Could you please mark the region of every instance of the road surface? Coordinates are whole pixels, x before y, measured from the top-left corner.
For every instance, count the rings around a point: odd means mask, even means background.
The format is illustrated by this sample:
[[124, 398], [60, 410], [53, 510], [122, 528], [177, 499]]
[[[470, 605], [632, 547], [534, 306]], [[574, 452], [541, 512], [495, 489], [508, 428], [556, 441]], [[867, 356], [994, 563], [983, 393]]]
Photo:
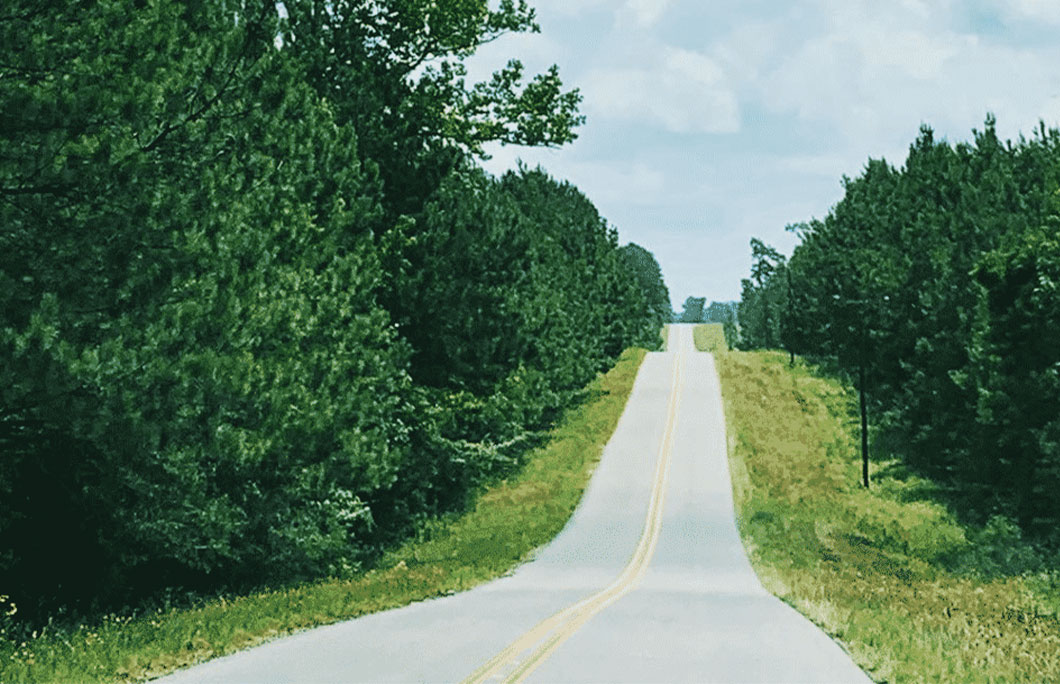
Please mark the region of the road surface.
[[747, 560], [735, 527], [720, 390], [712, 356], [694, 351], [691, 326], [671, 326], [668, 351], [648, 354], [639, 372], [630, 400], [577, 511], [559, 536], [513, 574], [460, 595], [433, 600], [298, 634], [171, 675], [164, 682], [498, 682], [870, 682], [840, 647], [814, 625], [761, 587]]

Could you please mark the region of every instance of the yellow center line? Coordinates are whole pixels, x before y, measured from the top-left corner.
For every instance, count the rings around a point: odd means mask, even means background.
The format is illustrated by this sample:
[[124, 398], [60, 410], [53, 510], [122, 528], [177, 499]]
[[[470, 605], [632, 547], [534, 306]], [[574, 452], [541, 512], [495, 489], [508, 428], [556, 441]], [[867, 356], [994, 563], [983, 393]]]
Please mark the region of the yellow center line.
[[[541, 622], [518, 638], [465, 680], [463, 684], [480, 684], [500, 678], [509, 683], [522, 682], [563, 643], [595, 615], [633, 589], [646, 573], [655, 550], [662, 524], [662, 514], [680, 396], [680, 387], [683, 383], [682, 369], [684, 357], [684, 346], [679, 344], [674, 360], [666, 426], [658, 455], [651, 497], [643, 531], [633, 555], [618, 577], [608, 586], [595, 594], [572, 605]], [[525, 658], [519, 657], [531, 650]]]

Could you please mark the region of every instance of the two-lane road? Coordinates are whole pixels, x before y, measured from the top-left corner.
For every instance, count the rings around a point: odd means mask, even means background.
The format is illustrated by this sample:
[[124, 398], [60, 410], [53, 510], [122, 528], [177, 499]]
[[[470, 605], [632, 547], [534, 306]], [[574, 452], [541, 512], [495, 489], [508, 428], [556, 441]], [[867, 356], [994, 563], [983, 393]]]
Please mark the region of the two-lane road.
[[654, 682], [869, 682], [841, 648], [803, 617], [762, 589], [748, 562], [735, 527], [720, 390], [712, 356], [694, 351], [690, 326], [671, 326], [669, 351], [647, 355], [624, 413], [576, 513], [560, 535], [512, 575], [460, 594], [301, 633], [175, 674], [165, 682], [404, 682], [419, 681]]

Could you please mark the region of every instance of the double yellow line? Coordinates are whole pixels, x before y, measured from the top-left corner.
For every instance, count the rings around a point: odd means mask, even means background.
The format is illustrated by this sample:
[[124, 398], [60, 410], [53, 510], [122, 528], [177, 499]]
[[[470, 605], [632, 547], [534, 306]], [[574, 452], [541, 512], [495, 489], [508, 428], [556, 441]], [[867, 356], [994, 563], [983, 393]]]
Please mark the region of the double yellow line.
[[464, 684], [478, 684], [498, 680], [510, 683], [522, 682], [562, 644], [595, 615], [633, 589], [645, 575], [655, 551], [662, 524], [662, 515], [677, 416], [684, 359], [683, 345], [679, 345], [674, 360], [666, 426], [658, 457], [649, 507], [643, 531], [633, 555], [619, 576], [606, 588], [541, 622], [518, 638], [464, 681]]

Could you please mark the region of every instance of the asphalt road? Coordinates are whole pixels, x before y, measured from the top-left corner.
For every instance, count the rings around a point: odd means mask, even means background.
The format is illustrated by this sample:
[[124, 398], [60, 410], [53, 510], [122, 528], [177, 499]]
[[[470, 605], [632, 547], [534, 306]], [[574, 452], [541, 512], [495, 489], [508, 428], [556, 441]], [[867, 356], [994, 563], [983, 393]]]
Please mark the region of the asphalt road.
[[791, 608], [763, 590], [749, 565], [735, 527], [720, 390], [712, 356], [694, 351], [690, 326], [671, 326], [669, 351], [647, 355], [624, 413], [577, 511], [559, 536], [513, 574], [460, 595], [432, 600], [291, 636], [174, 674], [164, 682], [493, 682], [870, 682], [836, 643]]

